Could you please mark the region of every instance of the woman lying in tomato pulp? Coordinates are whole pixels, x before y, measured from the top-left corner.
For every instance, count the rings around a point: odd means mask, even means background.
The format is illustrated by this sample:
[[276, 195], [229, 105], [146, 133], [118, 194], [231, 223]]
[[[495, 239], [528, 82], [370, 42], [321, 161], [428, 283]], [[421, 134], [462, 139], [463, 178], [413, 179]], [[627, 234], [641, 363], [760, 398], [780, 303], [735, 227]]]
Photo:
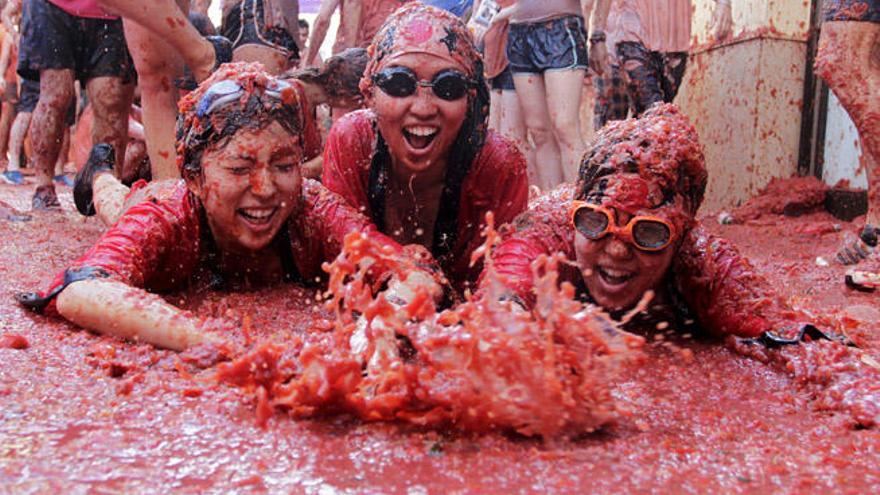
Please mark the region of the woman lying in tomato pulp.
[[417, 243], [429, 248], [451, 282], [459, 291], [475, 281], [481, 268], [469, 266], [471, 254], [482, 242], [480, 234], [487, 211], [493, 211], [498, 224], [509, 222], [527, 206], [528, 186], [525, 160], [515, 145], [487, 128], [489, 93], [483, 77], [482, 61], [462, 21], [443, 10], [414, 3], [397, 10], [378, 33], [369, 49], [371, 59], [360, 85], [369, 109], [351, 113], [336, 122], [328, 137], [324, 157], [323, 184], [341, 195], [353, 206], [364, 211], [382, 231], [402, 244]]
[[[20, 303], [35, 310], [52, 309], [76, 324], [100, 332], [138, 339], [160, 346], [178, 350], [214, 339], [200, 329], [199, 319], [169, 304], [152, 292], [173, 290], [194, 282], [236, 289], [287, 281], [308, 284], [323, 276], [321, 265], [339, 255], [345, 235], [353, 231], [375, 239], [391, 251], [404, 255], [404, 248], [377, 231], [370, 221], [316, 182], [301, 179], [299, 165], [302, 154], [303, 109], [296, 92], [288, 83], [270, 76], [257, 64], [227, 64], [181, 101], [178, 125], [178, 162], [183, 179], [136, 185], [129, 193], [99, 160], [90, 160], [86, 176], [94, 175], [95, 195], [126, 195], [121, 216], [92, 248], [57, 277], [47, 292], [18, 295]], [[411, 273], [404, 282], [389, 281], [394, 298], [406, 301], [417, 284], [435, 291], [429, 270]], [[377, 286], [388, 278], [382, 267], [376, 267], [374, 275]], [[105, 198], [95, 198], [96, 204], [113, 203]]]
[[[560, 265], [560, 280], [573, 284], [584, 298], [596, 303], [614, 315], [633, 309], [648, 291], [653, 291], [652, 309], [658, 322], [668, 318], [660, 308], [671, 309], [673, 318], [684, 324], [693, 319], [712, 334], [759, 338], [770, 344], [795, 343], [807, 332], [811, 338], [826, 337], [776, 295], [767, 282], [730, 243], [707, 232], [694, 217], [703, 199], [707, 178], [704, 156], [694, 128], [673, 104], [655, 106], [638, 119], [615, 122], [602, 129], [581, 162], [577, 186], [566, 185], [544, 194], [519, 216], [493, 252], [493, 265], [509, 293], [505, 296], [527, 309], [535, 305], [532, 262], [542, 255], [563, 254], [575, 263]], [[485, 287], [489, 277], [484, 276], [481, 282]]]

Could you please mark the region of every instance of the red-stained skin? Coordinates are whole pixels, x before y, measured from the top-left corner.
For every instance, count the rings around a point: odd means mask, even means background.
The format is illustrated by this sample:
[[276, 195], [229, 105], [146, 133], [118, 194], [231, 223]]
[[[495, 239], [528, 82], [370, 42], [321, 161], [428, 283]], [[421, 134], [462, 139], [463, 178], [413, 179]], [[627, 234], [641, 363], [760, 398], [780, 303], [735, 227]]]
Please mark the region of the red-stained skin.
[[[396, 176], [405, 178], [418, 173], [442, 176], [455, 139], [466, 117], [468, 99], [464, 97], [454, 101], [443, 100], [434, 94], [432, 88], [419, 87], [414, 95], [406, 97], [389, 96], [376, 86], [372, 86], [372, 93], [368, 98], [368, 105], [376, 114], [380, 131], [389, 147]], [[466, 73], [465, 68], [448, 59], [424, 53], [409, 53], [391, 58], [384, 67], [400, 66], [411, 69], [419, 80], [429, 81], [442, 70], [451, 69]], [[440, 131], [428, 146], [421, 149], [414, 148], [407, 140], [403, 131], [414, 126], [436, 127]]]
[[[233, 253], [244, 251], [259, 251], [269, 244], [297, 206], [302, 182], [298, 166], [300, 159], [298, 147], [290, 145], [290, 134], [276, 122], [260, 130], [244, 130], [237, 132], [229, 141], [221, 141], [220, 147], [209, 147], [203, 155], [202, 175], [187, 179], [187, 186], [200, 200], [205, 210], [212, 233], [221, 250]], [[245, 215], [247, 211], [262, 214], [272, 212], [268, 222], [249, 220]]]

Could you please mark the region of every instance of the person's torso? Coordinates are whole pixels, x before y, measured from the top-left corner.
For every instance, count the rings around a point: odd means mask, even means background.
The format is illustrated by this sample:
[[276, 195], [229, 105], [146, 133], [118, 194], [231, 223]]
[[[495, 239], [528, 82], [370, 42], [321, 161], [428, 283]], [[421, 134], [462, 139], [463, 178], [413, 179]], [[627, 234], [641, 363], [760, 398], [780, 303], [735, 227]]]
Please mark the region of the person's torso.
[[672, 52], [688, 52], [690, 45], [692, 13], [692, 7], [691, 0], [617, 0], [615, 7], [618, 33], [614, 37], [619, 41], [642, 42], [648, 50], [667, 53]]
[[529, 23], [542, 21], [570, 15], [583, 15], [579, 0], [518, 0], [516, 12], [511, 19], [511, 23]]

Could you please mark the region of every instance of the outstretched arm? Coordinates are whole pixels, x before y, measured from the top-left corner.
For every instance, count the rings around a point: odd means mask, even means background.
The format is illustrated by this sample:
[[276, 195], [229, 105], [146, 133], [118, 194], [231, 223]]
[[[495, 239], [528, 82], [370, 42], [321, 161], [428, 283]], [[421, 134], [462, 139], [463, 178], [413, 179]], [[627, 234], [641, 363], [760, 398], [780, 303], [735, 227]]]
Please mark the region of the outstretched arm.
[[181, 351], [193, 346], [218, 341], [215, 337], [200, 331], [197, 320], [185, 312], [169, 304], [159, 296], [111, 279], [91, 279], [72, 283], [59, 294], [56, 303], [57, 311], [66, 319], [84, 328], [100, 333], [148, 343], [159, 347]]
[[309, 66], [313, 65], [315, 56], [319, 51], [328, 31], [332, 15], [339, 4], [339, 0], [323, 0], [320, 7], [318, 14], [314, 21], [306, 53], [302, 60], [304, 66]]

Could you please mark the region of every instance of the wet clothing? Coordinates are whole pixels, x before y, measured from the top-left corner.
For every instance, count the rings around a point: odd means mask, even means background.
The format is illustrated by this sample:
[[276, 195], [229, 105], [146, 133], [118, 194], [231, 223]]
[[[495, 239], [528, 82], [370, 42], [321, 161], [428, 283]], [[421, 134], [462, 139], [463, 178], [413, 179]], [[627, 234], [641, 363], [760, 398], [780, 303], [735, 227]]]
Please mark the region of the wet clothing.
[[[471, 254], [483, 241], [480, 235], [487, 211], [494, 211], [495, 225], [501, 225], [510, 221], [527, 206], [528, 184], [525, 161], [521, 153], [513, 143], [493, 131], [489, 131], [484, 144], [467, 170], [456, 194], [454, 182], [444, 193], [438, 214], [431, 251], [438, 261], [446, 276], [458, 290], [475, 281], [480, 271], [479, 266], [469, 267]], [[388, 171], [379, 169], [373, 160], [377, 147], [378, 134], [375, 114], [369, 110], [361, 110], [348, 114], [335, 123], [329, 134], [324, 154], [323, 184], [331, 190], [339, 194], [354, 207], [365, 212], [382, 231], [384, 224], [385, 185]]]
[[504, 71], [497, 76], [490, 80], [491, 88], [494, 90], [511, 91], [515, 91], [515, 85], [513, 80], [513, 76], [512, 72], [508, 66]]
[[511, 23], [533, 23], [540, 22], [566, 16], [582, 16], [582, 12], [580, 0], [517, 0], [518, 8], [511, 19]]
[[594, 130], [600, 130], [607, 122], [627, 119], [630, 108], [630, 103], [628, 89], [619, 65], [610, 65], [610, 73], [600, 75], [595, 75], [593, 79], [596, 90], [596, 96], [594, 104], [594, 115], [593, 120]]
[[507, 53], [510, 68], [514, 74], [523, 73], [540, 74], [547, 70], [564, 70], [587, 69], [588, 65], [586, 42], [586, 35], [583, 18], [578, 15], [570, 15], [545, 21], [530, 23], [510, 23]]
[[[484, 68], [485, 76], [489, 79], [501, 78], [505, 71], [509, 71], [509, 61], [507, 57], [507, 47], [509, 35], [509, 23], [506, 21], [501, 21], [490, 24], [483, 36], [483, 50]], [[497, 2], [499, 9], [505, 8], [513, 4], [515, 0], [502, 0]], [[506, 79], [501, 79], [499, 86], [503, 83], [506, 84]], [[508, 89], [506, 88], [496, 88], [493, 81], [493, 89]]]
[[880, 0], [823, 0], [822, 13], [824, 21], [848, 21], [880, 23]]
[[613, 17], [617, 19], [616, 28], [608, 31], [616, 31], [615, 37], [618, 42], [625, 41], [642, 43], [650, 52], [688, 52], [691, 42], [692, 0], [616, 0], [612, 4], [612, 10], [609, 14], [609, 23]]
[[223, 18], [221, 29], [221, 34], [231, 41], [234, 49], [250, 44], [263, 46], [285, 52], [289, 61], [295, 61], [300, 59], [299, 49], [293, 37], [284, 28], [276, 26], [266, 28], [264, 13], [263, 0], [244, 0], [233, 5]]
[[677, 94], [685, 73], [688, 56], [688, 52], [667, 52], [649, 51], [645, 45], [639, 42], [622, 41], [617, 44], [617, 53], [620, 65], [626, 72], [629, 80], [628, 89], [629, 95], [635, 114], [639, 115], [652, 105], [659, 102], [671, 103]]
[[136, 76], [134, 65], [127, 47], [121, 19], [78, 17], [45, 0], [25, 0], [23, 6], [18, 72], [21, 77], [38, 81], [42, 70], [49, 69], [69, 69], [74, 71], [75, 78], [82, 83], [96, 77], [120, 77], [125, 83], [133, 82]]
[[[222, 275], [212, 272], [218, 261], [218, 253], [200, 203], [181, 180], [169, 180], [148, 184], [140, 182], [146, 189], [134, 187], [129, 195], [141, 195], [142, 201], [129, 208], [93, 247], [56, 278], [43, 297], [54, 298], [68, 282], [92, 278], [105, 277], [154, 292], [164, 292], [182, 288], [194, 280], [206, 280], [214, 286], [222, 283]], [[394, 252], [401, 252], [402, 248], [389, 238], [377, 232], [369, 220], [347, 205], [341, 198], [314, 181], [304, 180], [301, 209], [290, 216], [287, 228], [282, 228], [274, 241], [281, 255], [286, 281], [309, 284], [326, 277], [321, 267], [322, 263], [332, 261], [340, 253], [344, 238], [349, 232], [360, 232], [387, 246]]]
[[[703, 328], [717, 335], [735, 335], [743, 337], [755, 337], [768, 330], [777, 331], [797, 324], [799, 315], [775, 294], [766, 279], [756, 273], [750, 263], [727, 241], [711, 234], [697, 224], [684, 238], [673, 262], [667, 282], [673, 301], [680, 299], [679, 314], [693, 315]], [[569, 209], [573, 196], [574, 188], [568, 184], [546, 193], [532, 204], [529, 209], [516, 219], [511, 230], [505, 234], [493, 254], [495, 268], [511, 292], [510, 297], [530, 307], [535, 303], [534, 287], [531, 263], [540, 256], [561, 253], [571, 260], [576, 260], [574, 249], [575, 231], [569, 219]], [[559, 268], [559, 283], [568, 282], [574, 285], [584, 299], [589, 299], [580, 270], [575, 266], [561, 264]]]

